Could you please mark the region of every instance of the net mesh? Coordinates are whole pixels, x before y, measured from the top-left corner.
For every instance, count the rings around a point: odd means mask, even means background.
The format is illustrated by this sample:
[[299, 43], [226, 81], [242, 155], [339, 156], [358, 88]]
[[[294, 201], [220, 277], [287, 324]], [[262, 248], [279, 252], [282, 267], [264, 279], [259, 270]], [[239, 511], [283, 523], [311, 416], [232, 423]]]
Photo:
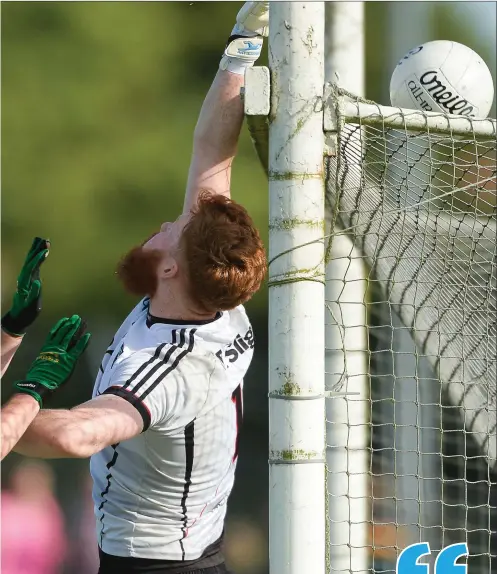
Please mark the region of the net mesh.
[[338, 131], [339, 154], [328, 156], [326, 176], [327, 186], [326, 197], [332, 217], [330, 248], [333, 244], [335, 223], [339, 223], [352, 237], [369, 265], [368, 277], [382, 285], [387, 301], [413, 335], [419, 355], [428, 359], [438, 379], [445, 384], [452, 403], [462, 407], [466, 432], [480, 444], [483, 457], [487, 452], [492, 466], [495, 462], [496, 396], [496, 186], [496, 140], [458, 139], [448, 136], [408, 132], [408, 113], [405, 131], [390, 130], [385, 126], [363, 126], [345, 123]]
[[[343, 93], [335, 92], [332, 103], [336, 119], [336, 136], [325, 159], [327, 218], [326, 328], [327, 332], [326, 366], [328, 391], [356, 393], [327, 400], [328, 572], [363, 572], [374, 566], [374, 572], [395, 572], [395, 560], [407, 543], [428, 541], [433, 551], [432, 564], [438, 550], [457, 541], [469, 544], [469, 573], [488, 574], [497, 555], [496, 374], [496, 137], [480, 137], [475, 129], [456, 137], [449, 128], [444, 133], [413, 129], [409, 109], [397, 113], [396, 122], [377, 105], [374, 123], [365, 118], [348, 119], [342, 112]], [[267, 121], [249, 118], [249, 128], [261, 161], [267, 170]]]
[[[470, 133], [464, 137], [410, 131], [407, 110], [404, 130], [390, 129], [387, 122], [367, 126], [338, 117], [337, 152], [326, 159], [326, 196], [330, 225], [327, 301], [329, 329], [337, 331], [327, 341], [327, 378], [332, 390], [360, 391], [360, 397], [333, 398], [328, 406], [329, 519], [331, 523], [329, 572], [356, 571], [365, 562], [360, 560], [360, 523], [369, 522], [368, 536], [377, 572], [395, 572], [395, 561], [401, 549], [411, 542], [429, 541], [433, 552], [454, 543], [468, 542], [470, 573], [481, 574], [491, 572], [491, 557], [497, 554], [495, 535], [497, 506], [495, 498], [496, 414], [496, 186], [496, 139], [479, 139]], [[359, 407], [365, 395], [369, 433], [360, 428], [364, 417]], [[335, 476], [342, 471], [347, 477], [346, 492]], [[362, 447], [371, 453], [366, 465], [359, 455]], [[340, 438], [341, 424], [350, 430], [346, 440]], [[342, 465], [336, 466], [340, 447], [344, 448]], [[366, 468], [370, 470], [368, 481], [361, 480]], [[367, 493], [368, 501], [361, 499], [360, 493]]]

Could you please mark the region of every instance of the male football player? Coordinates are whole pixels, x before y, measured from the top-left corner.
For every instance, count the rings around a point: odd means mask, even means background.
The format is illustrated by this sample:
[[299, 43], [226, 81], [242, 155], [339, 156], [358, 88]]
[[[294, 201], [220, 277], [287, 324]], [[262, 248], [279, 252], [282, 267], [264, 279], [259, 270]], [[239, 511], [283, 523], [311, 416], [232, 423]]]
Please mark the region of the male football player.
[[258, 290], [266, 272], [265, 252], [257, 230], [245, 209], [230, 198], [230, 175], [243, 119], [243, 107], [240, 95], [246, 69], [259, 57], [268, 21], [268, 2], [247, 2], [239, 13], [220, 64], [220, 68], [203, 104], [194, 135], [193, 149], [183, 213], [176, 221], [164, 223], [156, 234], [124, 256], [117, 272], [127, 290], [143, 298], [117, 332], [102, 361], [91, 401], [69, 410], [42, 411], [19, 443], [19, 452], [37, 457], [90, 457], [100, 559], [100, 573], [220, 574], [227, 572], [222, 552], [222, 543], [227, 501], [233, 487], [242, 414], [243, 380], [253, 354], [254, 336], [243, 305]]

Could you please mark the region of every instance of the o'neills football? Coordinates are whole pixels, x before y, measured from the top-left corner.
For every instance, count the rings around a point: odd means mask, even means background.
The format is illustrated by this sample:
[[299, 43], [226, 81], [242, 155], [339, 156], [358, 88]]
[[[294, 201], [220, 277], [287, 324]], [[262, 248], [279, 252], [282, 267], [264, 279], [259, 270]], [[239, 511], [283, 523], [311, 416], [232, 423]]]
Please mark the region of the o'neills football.
[[390, 96], [392, 106], [404, 108], [483, 118], [487, 117], [492, 105], [494, 94], [494, 88], [491, 74], [486, 64], [478, 54], [466, 46], [452, 41], [439, 40], [426, 43], [409, 51], [397, 65], [393, 73], [390, 84]]

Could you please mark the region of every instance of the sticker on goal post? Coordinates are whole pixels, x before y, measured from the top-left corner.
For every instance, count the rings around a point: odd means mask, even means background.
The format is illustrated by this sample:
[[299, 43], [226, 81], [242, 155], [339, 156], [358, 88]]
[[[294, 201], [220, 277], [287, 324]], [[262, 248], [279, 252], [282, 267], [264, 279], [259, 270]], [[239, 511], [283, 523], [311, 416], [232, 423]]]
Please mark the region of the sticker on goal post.
[[430, 545], [425, 542], [410, 545], [403, 550], [398, 557], [396, 567], [396, 574], [468, 574], [468, 564], [457, 564], [457, 560], [463, 557], [467, 557], [469, 553], [467, 543], [457, 543], [446, 547], [440, 551], [436, 559], [432, 573], [430, 573], [430, 564], [419, 564], [418, 561], [421, 557], [431, 555]]

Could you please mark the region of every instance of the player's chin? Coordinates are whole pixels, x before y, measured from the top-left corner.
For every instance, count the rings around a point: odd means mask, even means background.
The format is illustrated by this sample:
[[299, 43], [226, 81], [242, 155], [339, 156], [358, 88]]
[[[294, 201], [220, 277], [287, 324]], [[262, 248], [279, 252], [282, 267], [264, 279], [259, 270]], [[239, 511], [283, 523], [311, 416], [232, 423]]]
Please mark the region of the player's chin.
[[123, 285], [126, 291], [133, 295], [140, 297], [148, 296], [153, 297], [156, 291], [158, 282], [157, 275], [157, 270], [162, 257], [161, 251], [149, 249], [144, 249], [142, 245], [133, 248], [122, 258], [117, 267], [116, 274]]

